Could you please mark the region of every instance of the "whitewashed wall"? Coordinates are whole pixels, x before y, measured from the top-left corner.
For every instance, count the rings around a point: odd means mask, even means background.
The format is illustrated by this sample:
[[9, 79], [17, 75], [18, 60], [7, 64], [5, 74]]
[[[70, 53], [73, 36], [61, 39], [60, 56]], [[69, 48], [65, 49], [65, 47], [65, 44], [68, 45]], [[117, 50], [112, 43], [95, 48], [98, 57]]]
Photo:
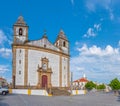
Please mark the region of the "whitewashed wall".
[[64, 47], [62, 47], [64, 53], [68, 54], [69, 53], [68, 48]]
[[28, 90], [26, 89], [12, 89], [12, 93], [15, 94], [28, 94]]
[[41, 95], [48, 96], [48, 94], [46, 90], [31, 90], [31, 95]]
[[72, 95], [75, 95], [86, 94], [86, 90], [72, 90]]
[[[24, 85], [24, 70], [25, 56], [25, 50], [24, 49], [16, 49], [16, 85]], [[19, 71], [21, 71], [21, 74], [19, 74]], [[21, 63], [19, 62], [21, 59]], [[21, 50], [21, 52], [19, 51]]]
[[68, 66], [68, 59], [64, 57], [62, 57], [62, 87], [64, 87], [68, 85], [67, 83], [67, 79], [68, 75], [67, 76]]
[[22, 94], [33, 95], [39, 95], [48, 96], [48, 94], [46, 90], [30, 90], [30, 94], [29, 94], [28, 89], [11, 89], [11, 93], [14, 94]]
[[53, 71], [51, 78], [52, 87], [53, 86], [57, 87], [55, 86], [59, 87], [59, 72], [60, 62], [59, 64], [60, 60], [60, 56], [53, 54], [49, 55], [51, 54], [48, 54], [49, 60], [49, 67], [53, 68], [52, 69], [52, 73]]
[[38, 73], [37, 71], [38, 67], [38, 63], [41, 68], [41, 58], [45, 58], [44, 57], [48, 58], [49, 62], [49, 67], [52, 68], [52, 76], [51, 83], [52, 81], [52, 86], [59, 86], [59, 56], [57, 55], [45, 52], [33, 50], [28, 50], [28, 85], [30, 82], [30, 85], [37, 85], [38, 81]]

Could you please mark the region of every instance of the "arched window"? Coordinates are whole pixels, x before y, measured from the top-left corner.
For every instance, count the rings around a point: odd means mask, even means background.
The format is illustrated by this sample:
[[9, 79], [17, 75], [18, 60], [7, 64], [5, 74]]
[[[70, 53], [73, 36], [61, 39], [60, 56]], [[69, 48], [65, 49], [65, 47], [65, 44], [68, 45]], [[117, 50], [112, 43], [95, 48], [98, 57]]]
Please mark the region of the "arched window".
[[64, 40], [63, 45], [63, 47], [66, 47], [66, 42]]
[[22, 35], [23, 31], [21, 27], [19, 30], [19, 35]]

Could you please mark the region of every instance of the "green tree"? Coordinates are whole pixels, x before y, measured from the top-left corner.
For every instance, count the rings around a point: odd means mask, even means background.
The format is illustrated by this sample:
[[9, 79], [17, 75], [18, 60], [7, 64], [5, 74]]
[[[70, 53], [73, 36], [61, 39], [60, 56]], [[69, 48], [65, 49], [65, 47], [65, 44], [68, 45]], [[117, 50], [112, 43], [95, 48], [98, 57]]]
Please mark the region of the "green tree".
[[110, 87], [114, 90], [119, 90], [120, 88], [120, 81], [116, 78], [112, 80], [109, 85], [110, 85]]
[[98, 88], [96, 89], [101, 90], [106, 88], [104, 84], [101, 84], [96, 87]]
[[95, 85], [91, 80], [90, 82], [86, 83], [85, 88], [91, 90], [96, 87], [96, 83]]

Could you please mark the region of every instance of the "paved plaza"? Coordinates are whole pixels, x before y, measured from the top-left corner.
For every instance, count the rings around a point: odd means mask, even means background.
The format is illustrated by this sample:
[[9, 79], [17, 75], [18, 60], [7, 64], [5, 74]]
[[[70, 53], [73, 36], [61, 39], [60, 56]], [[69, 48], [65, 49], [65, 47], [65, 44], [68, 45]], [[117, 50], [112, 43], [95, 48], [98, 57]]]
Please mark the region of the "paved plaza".
[[4, 96], [0, 95], [0, 106], [120, 106], [120, 96], [116, 96], [112, 93], [100, 93], [96, 92], [98, 93], [90, 93], [85, 95], [73, 96], [54, 96], [50, 97], [40, 96], [34, 96], [30, 95], [32, 96], [24, 95], [15, 95], [11, 94]]

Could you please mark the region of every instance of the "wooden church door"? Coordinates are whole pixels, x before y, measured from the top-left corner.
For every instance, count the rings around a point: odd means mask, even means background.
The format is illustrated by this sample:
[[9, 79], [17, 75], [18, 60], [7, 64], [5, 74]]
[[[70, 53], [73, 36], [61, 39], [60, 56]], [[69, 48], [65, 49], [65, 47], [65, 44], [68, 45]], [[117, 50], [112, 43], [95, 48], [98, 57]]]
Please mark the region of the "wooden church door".
[[48, 83], [47, 79], [48, 80], [46, 75], [43, 75], [42, 78], [42, 87], [47, 87], [47, 81]]

